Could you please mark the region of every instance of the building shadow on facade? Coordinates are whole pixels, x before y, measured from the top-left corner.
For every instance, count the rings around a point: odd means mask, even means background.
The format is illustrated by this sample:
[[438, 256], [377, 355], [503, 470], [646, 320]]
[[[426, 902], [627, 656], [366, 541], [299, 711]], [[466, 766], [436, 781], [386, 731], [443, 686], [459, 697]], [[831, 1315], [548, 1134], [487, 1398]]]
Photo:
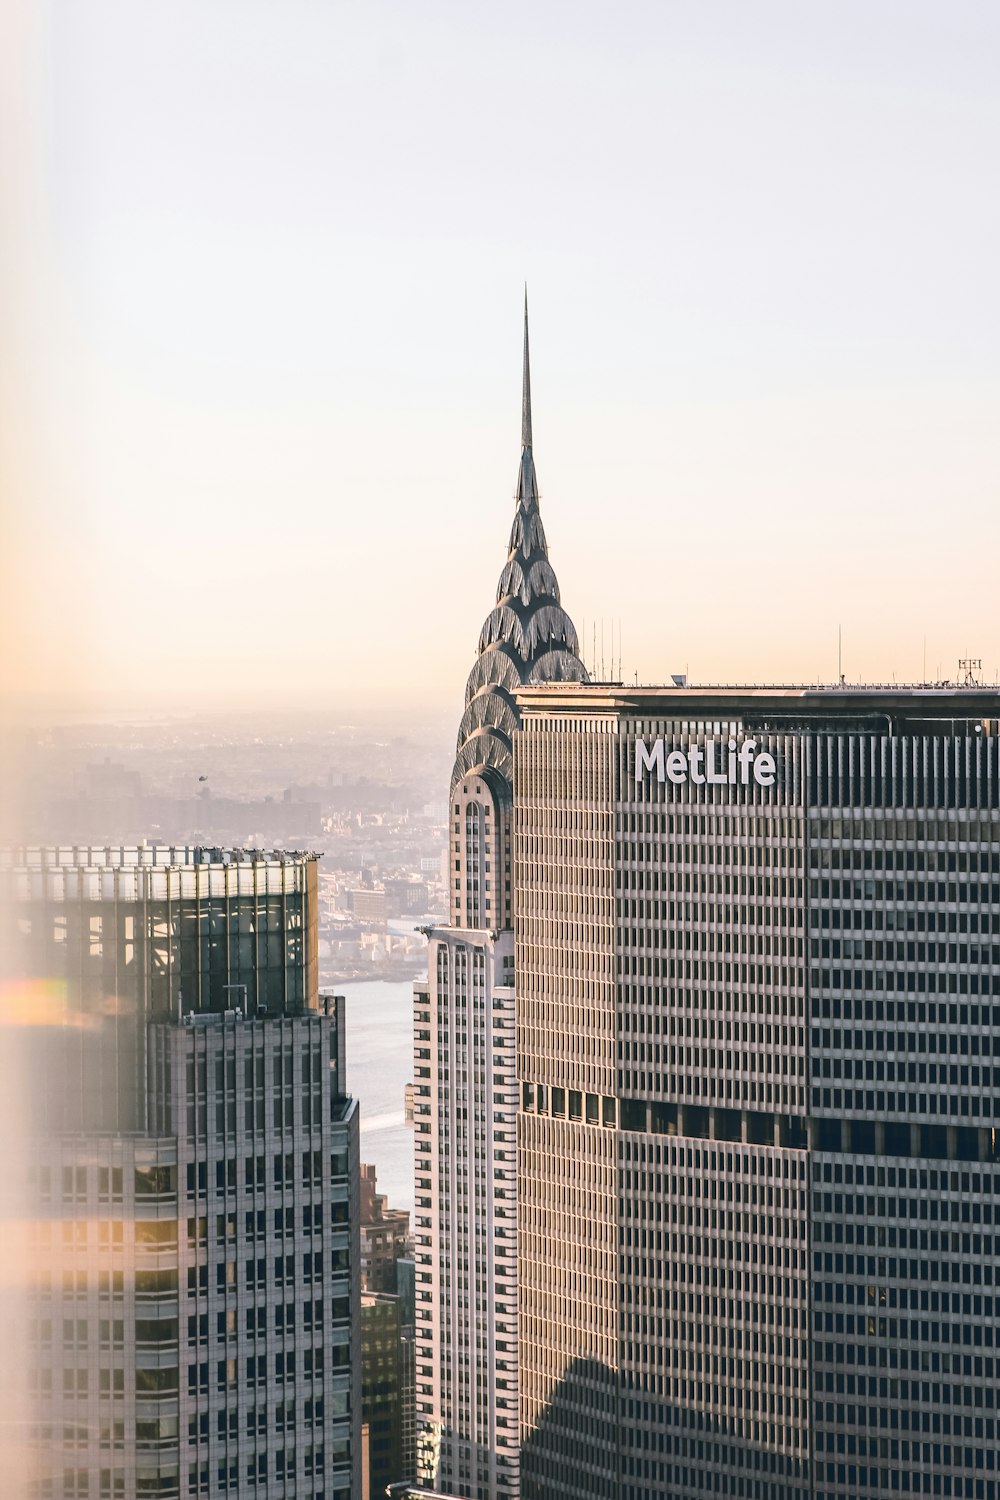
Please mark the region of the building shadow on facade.
[[794, 1456], [756, 1443], [729, 1429], [736, 1427], [700, 1410], [677, 1406], [623, 1379], [602, 1362], [576, 1359], [558, 1383], [534, 1430], [523, 1441], [521, 1451], [521, 1500], [701, 1500], [724, 1495], [735, 1500], [810, 1500], [810, 1463], [806, 1452]]
[[558, 1382], [533, 1431], [523, 1440], [521, 1450], [521, 1500], [608, 1500], [617, 1500], [620, 1493], [617, 1376], [611, 1368], [596, 1360], [579, 1359], [572, 1362]]

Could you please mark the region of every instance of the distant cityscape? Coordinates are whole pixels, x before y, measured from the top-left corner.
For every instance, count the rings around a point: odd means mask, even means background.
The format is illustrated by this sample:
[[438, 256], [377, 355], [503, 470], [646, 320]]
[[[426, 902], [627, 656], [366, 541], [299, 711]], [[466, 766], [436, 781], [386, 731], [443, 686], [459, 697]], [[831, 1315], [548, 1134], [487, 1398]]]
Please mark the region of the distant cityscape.
[[417, 928], [440, 920], [446, 911], [446, 804], [442, 798], [449, 734], [434, 722], [400, 734], [398, 724], [356, 725], [313, 716], [304, 720], [233, 716], [206, 721], [188, 718], [67, 726], [31, 734], [25, 747], [31, 773], [22, 791], [12, 838], [19, 844], [103, 847], [133, 843], [236, 848], [284, 848], [319, 853], [319, 975], [324, 986], [364, 978], [407, 979], [420, 972], [426, 945]]
[[506, 5], [8, 1], [0, 25], [0, 1097], [0, 1500], [1000, 1500], [1000, 631], [990, 555], [1000, 493], [998, 203], [1000, 3]]
[[10, 1094], [29, 1170], [0, 1195], [24, 1241], [25, 1379], [3, 1393], [40, 1500], [239, 1495], [262, 1500], [716, 1500], [811, 1500], [936, 1494], [998, 1500], [1000, 1269], [1000, 694], [975, 680], [914, 686], [649, 687], [590, 678], [548, 554], [535, 475], [525, 308], [521, 456], [507, 557], [468, 677], [451, 768], [446, 728], [238, 718], [79, 725], [32, 735], [14, 846], [0, 850], [0, 927]]

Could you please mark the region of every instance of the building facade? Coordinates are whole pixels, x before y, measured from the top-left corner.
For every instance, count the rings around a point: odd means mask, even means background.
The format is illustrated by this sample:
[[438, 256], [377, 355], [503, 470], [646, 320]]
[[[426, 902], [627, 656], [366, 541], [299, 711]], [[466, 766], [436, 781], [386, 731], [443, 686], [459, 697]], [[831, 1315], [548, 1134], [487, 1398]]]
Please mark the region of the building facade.
[[360, 1191], [361, 1269], [362, 1290], [397, 1294], [397, 1262], [412, 1253], [409, 1210], [389, 1208], [387, 1196], [377, 1191], [377, 1170], [374, 1164], [362, 1163]]
[[401, 1311], [398, 1297], [386, 1293], [362, 1291], [362, 1500], [373, 1500], [384, 1495], [388, 1485], [404, 1480], [402, 1448]]
[[513, 741], [519, 718], [514, 694], [526, 682], [586, 680], [572, 623], [562, 608], [539, 511], [532, 439], [527, 313], [525, 308], [521, 455], [508, 557], [467, 684], [450, 792], [448, 861], [450, 924], [429, 930], [428, 978], [414, 986], [414, 1054], [416, 1331], [416, 1392], [419, 1477], [438, 1490], [479, 1500], [512, 1500], [518, 1494], [518, 1442], [515, 1127], [516, 1101], [511, 836]]
[[387, 1197], [377, 1191], [376, 1166], [362, 1162], [360, 1205], [362, 1311], [362, 1433], [363, 1455], [362, 1500], [385, 1494], [387, 1485], [416, 1479], [414, 1363], [415, 1351], [414, 1265], [409, 1211], [389, 1208]]
[[1000, 1329], [1000, 697], [984, 690], [633, 690], [555, 685], [521, 690], [515, 773], [514, 944], [517, 1016], [521, 1487], [525, 1500], [739, 1496], [762, 1500], [942, 1494], [995, 1500], [999, 1492], [996, 1375]]
[[23, 1128], [29, 1172], [26, 1207], [32, 1240], [25, 1290], [29, 1327], [28, 1385], [37, 1445], [25, 1445], [32, 1495], [82, 1499], [220, 1495], [348, 1500], [360, 1494], [359, 1154], [357, 1108], [347, 1092], [342, 1006], [317, 994], [315, 857], [189, 849], [21, 849], [0, 861], [0, 906], [6, 985], [21, 986], [17, 1022], [5, 1039], [31, 1085]]

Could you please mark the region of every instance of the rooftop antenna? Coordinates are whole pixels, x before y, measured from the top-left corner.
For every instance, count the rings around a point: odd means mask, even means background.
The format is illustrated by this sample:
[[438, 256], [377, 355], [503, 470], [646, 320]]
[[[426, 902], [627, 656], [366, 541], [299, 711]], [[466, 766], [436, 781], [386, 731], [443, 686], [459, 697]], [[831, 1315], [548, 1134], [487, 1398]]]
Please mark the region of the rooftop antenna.
[[601, 681], [606, 680], [605, 668], [604, 645], [604, 621], [602, 614], [601, 625]]
[[619, 681], [622, 679], [622, 664], [621, 641], [621, 617], [619, 617], [618, 624], [618, 637], [619, 643], [618, 666], [618, 670], [617, 677]]
[[596, 641], [597, 638], [596, 633], [596, 620], [592, 625], [592, 665], [591, 672], [596, 678], [597, 672]]
[[523, 363], [522, 406], [522, 449], [531, 449], [532, 445], [531, 405], [530, 384], [527, 288], [525, 282], [524, 297], [524, 340]]
[[923, 641], [923, 673], [922, 680], [924, 685], [926, 685], [927, 678], [926, 657], [926, 634], [924, 634]]
[[[959, 660], [959, 675], [964, 686], [970, 687], [979, 685], [977, 674], [982, 672], [982, 659], [968, 656]], [[961, 678], [964, 671], [964, 679]]]
[[844, 687], [844, 676], [842, 668], [842, 626], [838, 623], [838, 680], [839, 686]]

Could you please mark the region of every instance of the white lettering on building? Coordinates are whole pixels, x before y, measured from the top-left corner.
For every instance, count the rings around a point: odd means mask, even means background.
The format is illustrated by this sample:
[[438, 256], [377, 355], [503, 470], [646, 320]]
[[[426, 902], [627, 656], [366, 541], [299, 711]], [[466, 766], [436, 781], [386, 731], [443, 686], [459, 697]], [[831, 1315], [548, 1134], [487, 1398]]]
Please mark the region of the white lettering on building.
[[654, 770], [658, 782], [668, 781], [675, 785], [693, 784], [698, 785], [749, 785], [751, 781], [762, 787], [774, 786], [776, 779], [776, 762], [774, 756], [765, 751], [758, 751], [756, 739], [745, 739], [739, 742], [730, 736], [728, 742], [707, 738], [704, 749], [691, 743], [686, 749], [676, 748], [667, 751], [662, 738], [658, 738], [649, 747], [641, 737], [635, 741], [634, 778], [636, 782], [642, 781], [646, 772]]
[[640, 739], [636, 741], [635, 754], [635, 778], [638, 782], [642, 779], [644, 769], [656, 770], [658, 782], [662, 782], [664, 778], [664, 746], [662, 738], [656, 741], [652, 752], [648, 751], [644, 741]]

